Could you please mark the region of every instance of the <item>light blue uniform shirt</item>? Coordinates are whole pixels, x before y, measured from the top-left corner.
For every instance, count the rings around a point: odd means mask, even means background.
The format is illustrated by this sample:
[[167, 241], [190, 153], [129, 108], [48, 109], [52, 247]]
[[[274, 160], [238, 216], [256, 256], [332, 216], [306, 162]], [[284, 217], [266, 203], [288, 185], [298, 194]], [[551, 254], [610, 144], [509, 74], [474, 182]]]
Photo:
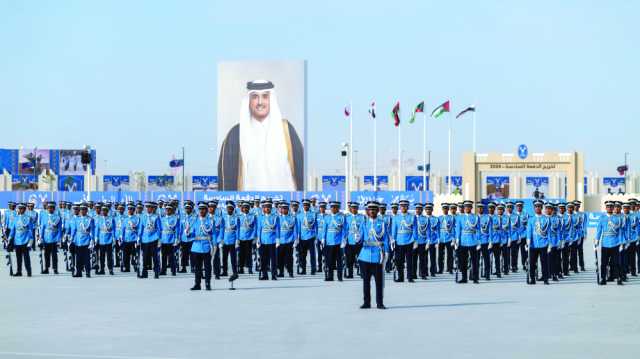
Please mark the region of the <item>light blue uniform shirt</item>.
[[191, 214], [187, 214], [185, 211], [181, 217], [181, 230], [180, 241], [185, 243], [189, 243], [193, 240], [195, 236], [195, 232], [191, 230], [187, 231], [187, 229], [192, 229], [198, 216], [195, 212], [191, 212]]
[[115, 222], [113, 218], [109, 216], [99, 216], [95, 222], [95, 234], [94, 236], [97, 240], [98, 244], [103, 245], [107, 245], [112, 244], [114, 239], [115, 233]]
[[363, 228], [364, 232], [363, 241], [362, 239], [363, 245], [358, 258], [361, 261], [369, 263], [377, 263], [382, 264], [382, 253], [389, 253], [389, 238], [384, 219], [376, 216], [376, 219], [366, 218]]
[[189, 226], [187, 236], [192, 238], [191, 252], [196, 253], [211, 253], [214, 227], [213, 219], [207, 215], [203, 217], [198, 215], [192, 226]]
[[475, 214], [470, 213], [466, 214], [459, 215], [456, 221], [456, 232], [459, 244], [460, 245], [466, 247], [475, 247], [479, 243], [478, 238], [478, 234], [480, 222], [480, 218]]
[[174, 244], [178, 242], [178, 239], [181, 232], [181, 228], [180, 219], [179, 215], [175, 214], [170, 215], [166, 214], [161, 218], [161, 244]]
[[481, 244], [489, 244], [492, 234], [493, 227], [492, 226], [492, 216], [488, 214], [483, 214], [479, 216], [480, 220], [479, 227], [479, 233], [478, 237]]
[[235, 245], [235, 243], [240, 237], [240, 231], [241, 227], [239, 217], [235, 213], [230, 215], [226, 213], [221, 216], [221, 226], [219, 236], [217, 243], [221, 242], [225, 245]]
[[16, 213], [13, 217], [13, 221], [9, 224], [10, 231], [9, 238], [16, 246], [28, 244], [32, 237], [33, 225], [31, 217], [25, 213], [21, 215]]
[[414, 239], [413, 236], [416, 219], [414, 215], [412, 215], [408, 213], [402, 214], [403, 213], [398, 214], [393, 218], [392, 225], [392, 235], [397, 245], [405, 245], [413, 243]]
[[74, 224], [72, 228], [72, 233], [73, 243], [77, 246], [88, 246], [93, 239], [93, 236], [95, 232], [95, 224], [94, 219], [88, 216], [81, 216], [77, 216]]
[[423, 215], [416, 215], [416, 224], [414, 228], [414, 237], [416, 241], [419, 245], [423, 245], [427, 243], [429, 239], [430, 231], [429, 225], [430, 223], [429, 218]]
[[257, 222], [257, 218], [254, 214], [250, 213], [246, 214], [242, 213], [238, 215], [240, 224], [239, 239], [242, 241], [251, 241], [256, 238]]
[[51, 214], [47, 212], [40, 215], [40, 222], [39, 229], [40, 233], [40, 238], [43, 242], [49, 244], [54, 243], [58, 243], [62, 240], [63, 225], [62, 227], [63, 220], [62, 216], [56, 212]]
[[296, 216], [291, 214], [284, 215], [280, 213], [279, 218], [279, 223], [278, 240], [280, 244], [286, 244], [291, 243], [295, 241], [297, 235], [297, 231]]
[[365, 217], [361, 214], [354, 214], [348, 213], [350, 214], [345, 215], [346, 220], [346, 224], [348, 231], [347, 241], [349, 245], [353, 245], [357, 244], [361, 242], [363, 237], [363, 232]]
[[604, 248], [612, 248], [616, 247], [620, 245], [620, 237], [619, 233], [621, 229], [622, 222], [619, 216], [612, 214], [607, 214], [600, 217], [596, 231], [596, 235], [595, 239], [599, 241]]
[[548, 246], [550, 242], [549, 241], [551, 220], [549, 216], [541, 214], [542, 215], [535, 215], [528, 218], [527, 227], [527, 241], [529, 241], [531, 248], [544, 248]]
[[560, 217], [557, 215], [551, 215], [550, 218], [550, 233], [549, 237], [550, 243], [553, 248], [558, 247], [561, 239], [561, 226]]
[[346, 219], [344, 214], [340, 213], [334, 214], [330, 213], [325, 216], [326, 229], [325, 234], [325, 244], [329, 246], [336, 245], [340, 245], [342, 241], [346, 239], [348, 233], [348, 229], [346, 225]]
[[161, 236], [161, 227], [160, 216], [154, 213], [152, 214], [146, 213], [142, 215], [141, 214], [140, 233], [141, 243], [151, 243], [159, 240]]
[[317, 217], [317, 213], [311, 209], [306, 212], [304, 210], [300, 211], [297, 217], [297, 223], [298, 227], [297, 232], [299, 235], [299, 239], [304, 241], [316, 238], [318, 236], [317, 232], [318, 230]]
[[257, 228], [258, 239], [261, 244], [275, 244], [279, 231], [279, 219], [278, 215], [272, 213], [268, 214], [263, 214], [259, 216]]
[[453, 215], [447, 214], [449, 215], [442, 215], [439, 219], [440, 237], [439, 239], [440, 243], [448, 243], [452, 241], [456, 236], [455, 232], [456, 230], [456, 219]]

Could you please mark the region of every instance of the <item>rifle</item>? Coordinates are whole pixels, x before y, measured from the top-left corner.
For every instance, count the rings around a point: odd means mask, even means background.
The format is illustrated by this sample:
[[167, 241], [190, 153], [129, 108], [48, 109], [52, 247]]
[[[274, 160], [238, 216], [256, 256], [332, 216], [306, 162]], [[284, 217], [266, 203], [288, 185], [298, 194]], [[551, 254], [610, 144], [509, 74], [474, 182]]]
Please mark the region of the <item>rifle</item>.
[[144, 266], [142, 248], [142, 243], [140, 242], [138, 243], [137, 260], [137, 265], [138, 263], [137, 272], [138, 278], [142, 278], [143, 268]]
[[13, 276], [14, 274], [13, 270], [11, 252], [8, 250], [10, 249], [10, 245], [7, 239], [6, 239], [4, 240], [3, 241], [3, 246], [6, 252], [5, 257], [7, 261], [6, 264], [8, 267], [10, 276]]
[[525, 247], [527, 255], [527, 261], [526, 259], [527, 264], [527, 268], [526, 283], [531, 285], [532, 281], [532, 280], [531, 276], [533, 275], [535, 279], [537, 277], [537, 273], [534, 273], [531, 267], [530, 258], [531, 258], [531, 254], [530, 252], [531, 248], [525, 241]]
[[63, 251], [64, 257], [65, 269], [66, 271], [70, 271], [70, 265], [68, 249], [68, 241], [69, 243], [68, 235], [65, 235], [62, 240], [61, 244]]
[[302, 267], [300, 259], [301, 259], [300, 252], [300, 243], [298, 240], [298, 244], [295, 246], [296, 256], [296, 271], [298, 275], [301, 275], [303, 270]]
[[455, 278], [455, 282], [457, 283], [459, 279], [459, 246], [457, 249], [455, 244], [454, 242], [453, 246], [454, 258]]
[[599, 285], [600, 283], [600, 272], [598, 254], [598, 247], [596, 246], [594, 246], [595, 257], [596, 275], [597, 284]]
[[44, 274], [45, 261], [44, 256], [44, 244], [41, 240], [40, 234], [38, 229], [36, 229], [35, 236], [35, 242], [36, 242], [39, 249], [39, 253], [40, 271], [41, 274]]

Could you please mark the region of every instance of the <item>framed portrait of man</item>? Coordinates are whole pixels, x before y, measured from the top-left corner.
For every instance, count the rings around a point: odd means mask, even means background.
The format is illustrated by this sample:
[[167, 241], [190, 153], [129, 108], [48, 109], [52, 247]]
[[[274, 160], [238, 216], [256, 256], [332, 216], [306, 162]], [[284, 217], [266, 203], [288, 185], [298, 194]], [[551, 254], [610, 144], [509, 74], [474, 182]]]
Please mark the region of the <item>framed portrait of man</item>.
[[230, 61], [218, 63], [218, 103], [217, 126], [218, 160], [218, 189], [224, 191], [302, 191], [305, 185], [306, 133], [306, 61]]

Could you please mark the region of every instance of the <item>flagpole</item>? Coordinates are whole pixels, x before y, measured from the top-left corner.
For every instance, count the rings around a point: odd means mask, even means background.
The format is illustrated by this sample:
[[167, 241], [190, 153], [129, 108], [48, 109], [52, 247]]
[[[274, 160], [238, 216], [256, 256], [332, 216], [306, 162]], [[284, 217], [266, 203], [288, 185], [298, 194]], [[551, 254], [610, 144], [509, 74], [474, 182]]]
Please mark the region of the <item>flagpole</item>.
[[402, 162], [401, 141], [401, 123], [399, 123], [398, 126], [398, 181], [397, 190], [401, 192], [401, 186], [402, 168], [401, 170]]
[[426, 165], [427, 167], [426, 161], [426, 157], [427, 149], [426, 151], [427, 137], [427, 124], [426, 115], [423, 111], [423, 192], [426, 192], [427, 188], [426, 183]]
[[[373, 145], [373, 185], [374, 191], [377, 191], [377, 123], [375, 117], [371, 114], [370, 113], [371, 118], [374, 123], [373, 124], [373, 134], [374, 138]], [[372, 111], [375, 111], [375, 108], [372, 107]]]
[[350, 193], [353, 188], [353, 113], [352, 104], [351, 100], [349, 104], [349, 108], [350, 114], [349, 112], [350, 128], [349, 153], [349, 175], [348, 179], [349, 187], [349, 195], [348, 197], [350, 201]]
[[182, 167], [182, 201], [184, 201], [185, 187], [186, 189], [185, 178], [185, 148], [186, 147], [182, 146], [182, 162], [183, 160]]
[[452, 137], [451, 120], [451, 116], [449, 116], [448, 127], [448, 193], [450, 196], [451, 192], [452, 179], [451, 174], [451, 164], [452, 160], [451, 156], [452, 142]]
[[[475, 157], [476, 149], [476, 112], [474, 109], [473, 114], [473, 119], [472, 117], [473, 127], [473, 151]], [[474, 107], [475, 109], [475, 104]]]

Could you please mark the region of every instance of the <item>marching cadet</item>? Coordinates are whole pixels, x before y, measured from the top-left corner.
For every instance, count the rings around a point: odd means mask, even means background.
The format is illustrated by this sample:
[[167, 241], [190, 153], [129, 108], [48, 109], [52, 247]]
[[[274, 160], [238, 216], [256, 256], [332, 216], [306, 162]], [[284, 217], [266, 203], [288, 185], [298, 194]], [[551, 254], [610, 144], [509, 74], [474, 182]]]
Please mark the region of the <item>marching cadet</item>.
[[239, 274], [244, 274], [244, 267], [248, 267], [248, 273], [253, 275], [252, 252], [252, 245], [256, 238], [257, 220], [255, 215], [250, 212], [250, 204], [247, 200], [241, 203], [241, 212], [239, 216], [240, 227], [239, 232]]
[[318, 228], [317, 223], [317, 212], [311, 209], [311, 201], [305, 198], [302, 202], [303, 210], [298, 214], [296, 224], [299, 244], [298, 246], [299, 260], [301, 268], [301, 274], [306, 275], [307, 255], [310, 251], [311, 255], [311, 274], [315, 275], [316, 270], [315, 241], [316, 241]]
[[479, 264], [478, 251], [480, 248], [480, 243], [478, 239], [478, 234], [480, 222], [480, 218], [476, 214], [472, 213], [473, 201], [468, 200], [463, 202], [464, 213], [457, 218], [456, 239], [455, 247], [458, 252], [458, 264], [462, 273], [462, 279], [457, 283], [467, 283], [468, 279], [468, 267], [469, 257], [471, 257], [471, 278], [477, 285], [479, 278]]
[[489, 213], [485, 213], [485, 205], [482, 203], [476, 203], [476, 212], [479, 218], [479, 226], [478, 239], [480, 244], [479, 255], [483, 263], [483, 270], [482, 277], [486, 280], [490, 280], [491, 266], [490, 255], [490, 251], [492, 248], [492, 231], [493, 227], [492, 222], [496, 204], [492, 202], [489, 205]]
[[623, 249], [620, 253], [620, 269], [619, 273], [621, 278], [624, 283], [628, 281], [627, 275], [629, 270], [628, 255], [627, 251], [629, 247], [630, 239], [631, 228], [630, 223], [630, 203], [626, 202], [622, 204], [622, 213], [620, 214], [622, 221], [621, 229], [620, 234], [620, 240], [623, 246]]
[[123, 252], [123, 262], [121, 267], [123, 272], [130, 272], [130, 267], [132, 259], [135, 255], [135, 249], [136, 245], [139, 240], [140, 224], [140, 219], [139, 215], [135, 214], [135, 204], [130, 202], [127, 206], [127, 214], [123, 217], [120, 237], [122, 242], [121, 244]]
[[88, 206], [84, 203], [79, 206], [80, 210], [80, 215], [75, 219], [71, 234], [75, 248], [76, 256], [76, 271], [73, 277], [81, 277], [84, 269], [87, 278], [91, 277], [90, 272], [91, 270], [89, 254], [95, 245], [94, 237], [93, 236], [95, 232], [95, 223], [92, 217], [88, 216]]
[[508, 244], [509, 230], [509, 217], [504, 214], [504, 205], [500, 203], [496, 205], [497, 213], [492, 215], [491, 224], [491, 233], [489, 245], [489, 250], [493, 255], [495, 263], [495, 274], [497, 278], [501, 278], [501, 257], [503, 257], [503, 262], [507, 269], [508, 270], [510, 255]]
[[80, 203], [75, 203], [71, 205], [72, 212], [71, 214], [65, 223], [65, 234], [67, 237], [68, 250], [70, 255], [70, 269], [72, 273], [75, 273], [77, 264], [77, 255], [73, 234], [72, 235], [73, 229], [77, 223], [77, 220], [80, 215]]
[[[316, 253], [317, 263], [316, 269], [318, 273], [323, 271], [322, 264], [325, 259], [323, 259], [324, 255], [324, 245], [323, 241], [326, 236], [326, 219], [328, 215], [326, 212], [326, 208], [327, 204], [324, 200], [318, 203], [318, 212], [316, 217], [317, 223]], [[312, 262], [313, 260], [313, 252], [312, 255]]]
[[414, 247], [412, 261], [413, 261], [412, 266], [413, 270], [410, 277], [417, 280], [418, 273], [421, 279], [426, 280], [428, 271], [427, 256], [427, 248], [429, 244], [430, 228], [429, 229], [430, 219], [423, 215], [423, 205], [417, 202], [414, 206], [415, 210], [416, 222], [414, 229]]
[[280, 206], [279, 225], [278, 234], [276, 240], [276, 246], [278, 270], [277, 277], [284, 277], [284, 270], [287, 269], [290, 278], [294, 278], [293, 269], [293, 247], [297, 237], [297, 229], [296, 216], [288, 212], [290, 208], [288, 203], [282, 202]]
[[[556, 206], [551, 203], [550, 226], [550, 231], [549, 235], [550, 249], [548, 261], [549, 271], [552, 281], [557, 282], [558, 278], [561, 273], [560, 244], [561, 246], [561, 218], [556, 211]], [[561, 203], [557, 205], [565, 207], [565, 205]]]
[[[600, 217], [597, 228], [594, 243], [594, 248], [597, 256], [597, 251], [600, 246], [601, 253], [600, 274], [600, 285], [606, 285], [608, 280], [612, 280], [619, 268], [619, 254], [622, 249], [620, 241], [621, 217], [613, 213], [613, 208], [614, 204], [610, 201], [605, 202], [606, 215]], [[623, 285], [622, 279], [618, 275], [617, 282], [618, 285]], [[606, 269], [610, 266], [610, 272]]]
[[58, 257], [57, 250], [60, 245], [62, 237], [62, 217], [55, 209], [55, 202], [51, 201], [46, 204], [47, 211], [40, 216], [39, 237], [44, 247], [44, 269], [42, 274], [49, 274], [49, 268], [52, 262], [54, 274], [58, 274]]
[[444, 202], [441, 207], [443, 213], [439, 218], [439, 222], [438, 226], [439, 230], [438, 253], [438, 273], [442, 274], [445, 267], [445, 253], [446, 255], [446, 269], [448, 273], [453, 274], [453, 247], [452, 243], [455, 239], [456, 219], [454, 215], [449, 213], [449, 209], [450, 205]]
[[638, 230], [638, 211], [639, 207], [636, 199], [630, 199], [631, 211], [629, 218], [630, 219], [629, 242], [629, 247], [627, 250], [629, 270], [631, 276], [636, 277], [637, 275], [637, 266], [636, 262], [637, 252]]
[[160, 199], [158, 199], [157, 204], [158, 205], [157, 214], [161, 217], [163, 217], [165, 214], [165, 204], [164, 200]]
[[386, 225], [383, 219], [378, 217], [378, 204], [375, 202], [369, 202], [367, 206], [368, 217], [365, 223], [363, 234], [363, 246], [358, 258], [361, 270], [361, 274], [363, 279], [363, 303], [360, 309], [367, 309], [371, 307], [371, 300], [370, 287], [371, 277], [374, 277], [376, 288], [376, 303], [378, 309], [386, 309], [383, 299], [384, 262], [389, 252], [389, 244], [388, 233], [385, 229]]
[[[387, 207], [386, 203], [379, 203], [379, 210], [378, 217], [379, 217], [384, 220], [386, 226], [386, 230], [390, 235], [391, 231], [392, 215], [387, 213], [386, 214]], [[389, 260], [391, 261], [386, 261], [385, 267], [385, 271], [389, 274], [392, 270], [393, 265], [393, 261]]]
[[29, 251], [35, 238], [32, 237], [34, 224], [32, 221], [32, 217], [26, 214], [26, 205], [20, 202], [17, 206], [17, 211], [9, 225], [8, 246], [9, 253], [15, 249], [17, 261], [17, 272], [13, 275], [18, 277], [22, 276], [22, 268], [23, 258], [28, 278], [32, 275]]
[[[574, 201], [575, 210], [579, 220], [577, 224], [580, 227], [577, 238], [577, 245], [576, 250], [580, 271], [585, 271], [584, 258], [584, 253], [583, 249], [584, 245], [584, 239], [586, 238], [587, 230], [587, 224], [588, 220], [587, 213], [580, 211], [581, 202], [577, 200]], [[576, 269], [575, 273], [578, 273]]]
[[137, 215], [142, 216], [143, 214], [144, 206], [142, 202], [141, 201], [137, 201], [135, 205], [135, 211]]
[[186, 266], [190, 266], [192, 272], [195, 270], [192, 262], [191, 249], [193, 240], [195, 236], [195, 233], [192, 229], [195, 223], [197, 215], [194, 211], [194, 203], [190, 200], [184, 201], [184, 211], [180, 219], [181, 226], [180, 243], [180, 254], [181, 252], [180, 265], [181, 269], [178, 271], [182, 274], [187, 272]]
[[195, 277], [194, 286], [189, 290], [201, 290], [201, 282], [203, 274], [203, 266], [204, 268], [205, 290], [211, 291], [211, 274], [212, 270], [211, 265], [211, 253], [214, 247], [213, 240], [213, 229], [214, 225], [213, 220], [207, 213], [208, 205], [200, 201], [198, 205], [198, 214], [194, 221], [185, 224], [185, 236], [191, 238], [191, 251], [190, 249], [192, 263], [194, 267]]
[[221, 254], [222, 244], [219, 236], [221, 228], [221, 214], [217, 207], [218, 205], [218, 200], [213, 200], [208, 202], [208, 216], [212, 219], [213, 227], [213, 234], [212, 243], [214, 247], [213, 250], [213, 271], [216, 279], [220, 279], [221, 276], [228, 276], [228, 273], [221, 273]]
[[101, 206], [101, 215], [95, 221], [95, 233], [94, 237], [97, 243], [97, 249], [99, 257], [100, 269], [95, 273], [98, 275], [105, 275], [105, 258], [106, 256], [108, 270], [110, 275], [114, 275], [113, 268], [113, 246], [115, 227], [115, 222], [113, 218], [109, 216], [109, 210], [108, 206]]
[[[392, 236], [393, 224], [394, 219], [398, 214], [399, 204], [396, 202], [392, 202], [390, 206], [391, 208], [391, 212], [389, 215], [390, 219], [390, 224], [388, 234], [390, 243], [392, 243], [394, 239]], [[391, 271], [395, 265], [395, 250], [394, 245], [390, 245], [390, 255], [388, 259], [386, 266]]]
[[123, 267], [122, 262], [122, 251], [123, 253], [121, 233], [122, 234], [123, 223], [125, 216], [125, 203], [118, 203], [116, 206], [116, 212], [114, 217], [115, 223], [115, 231], [114, 246], [116, 254], [115, 259], [115, 266], [120, 267], [121, 271]]
[[265, 199], [262, 204], [263, 208], [263, 214], [258, 218], [257, 231], [257, 241], [256, 245], [260, 254], [261, 264], [259, 280], [268, 280], [268, 268], [271, 272], [271, 280], [277, 280], [276, 245], [276, 241], [279, 231], [279, 219], [277, 214], [273, 214], [272, 211], [273, 202], [269, 199]]
[[170, 267], [172, 276], [175, 276], [177, 271], [177, 266], [175, 252], [179, 243], [179, 237], [182, 232], [180, 218], [175, 212], [175, 208], [173, 203], [166, 203], [164, 210], [164, 216], [161, 217], [161, 268], [160, 275], [167, 275], [167, 268]]
[[12, 201], [8, 201], [8, 209], [6, 210], [2, 219], [3, 223], [2, 227], [3, 231], [2, 235], [3, 235], [4, 239], [9, 237], [10, 227], [17, 213], [16, 208], [16, 203]]
[[290, 211], [289, 209], [290, 215], [295, 216], [296, 218], [299, 213], [299, 202], [295, 200], [291, 200], [293, 201], [290, 201]]
[[142, 250], [142, 265], [140, 278], [148, 278], [148, 268], [150, 268], [153, 262], [154, 278], [158, 280], [160, 269], [157, 252], [160, 246], [161, 228], [160, 216], [156, 212], [157, 206], [156, 202], [148, 201], [145, 206], [148, 212], [141, 216], [140, 231], [140, 243]]
[[27, 205], [27, 209], [25, 213], [30, 219], [32, 224], [31, 231], [32, 231], [31, 236], [35, 240], [31, 242], [31, 247], [34, 251], [36, 248], [36, 233], [39, 237], [39, 228], [38, 230], [39, 220], [38, 213], [35, 209], [35, 203], [31, 202], [29, 202], [25, 205]]
[[[519, 239], [516, 247], [520, 249], [520, 256], [523, 270], [527, 271], [527, 267], [528, 253], [526, 246], [526, 240], [529, 217], [529, 213], [523, 210], [524, 205], [523, 201], [515, 201], [516, 213], [519, 217], [519, 226], [518, 231], [519, 235]], [[515, 263], [516, 270], [511, 269], [513, 272], [517, 272], [517, 251], [516, 254]], [[512, 256], [512, 267], [514, 266], [513, 261], [514, 258]]]
[[[526, 242], [528, 254], [529, 266], [528, 268], [529, 272], [528, 276], [529, 278], [528, 284], [534, 285], [536, 282], [537, 261], [540, 257], [542, 275], [542, 279], [547, 286], [548, 284], [548, 252], [550, 248], [549, 242], [550, 220], [550, 216], [542, 213], [543, 202], [537, 199], [534, 203], [534, 208], [535, 214], [532, 218], [528, 219], [527, 226], [527, 232]], [[552, 212], [550, 206], [546, 206], [548, 213]]]
[[413, 273], [413, 264], [412, 255], [414, 239], [413, 236], [416, 220], [415, 216], [408, 213], [409, 200], [400, 200], [399, 204], [402, 211], [393, 218], [392, 225], [392, 237], [391, 246], [395, 252], [394, 257], [398, 275], [395, 282], [404, 282], [404, 267], [406, 262], [407, 268], [407, 277], [409, 282], [415, 282], [410, 273]]
[[221, 216], [221, 222], [218, 242], [222, 245], [222, 252], [223, 275], [228, 275], [228, 262], [230, 257], [231, 263], [232, 275], [229, 279], [229, 281], [235, 281], [238, 277], [238, 268], [236, 248], [239, 248], [240, 244], [240, 231], [241, 227], [239, 218], [235, 211], [235, 203], [232, 201], [226, 201], [226, 213]]
[[564, 278], [565, 276], [569, 276], [569, 270], [571, 250], [571, 246], [574, 239], [574, 225], [573, 221], [574, 215], [574, 205], [571, 201], [566, 204], [566, 213], [562, 207], [560, 207], [561, 237], [561, 267], [562, 269], [560, 278]]
[[344, 249], [346, 266], [346, 278], [353, 278], [353, 272], [357, 257], [362, 246], [362, 233], [365, 217], [361, 214], [358, 213], [359, 206], [358, 202], [349, 202], [349, 209], [350, 213], [346, 215], [346, 224], [348, 228], [348, 234]]
[[325, 281], [334, 281], [333, 273], [337, 268], [337, 276], [339, 281], [342, 281], [343, 267], [341, 259], [341, 249], [342, 243], [346, 241], [348, 230], [346, 223], [345, 215], [340, 212], [340, 202], [334, 201], [330, 203], [330, 213], [325, 218], [325, 226], [324, 237], [321, 241], [324, 248], [325, 272]]
[[425, 203], [426, 218], [428, 219], [428, 241], [426, 246], [426, 250], [429, 264], [428, 265], [429, 272], [432, 277], [435, 277], [438, 272], [437, 255], [440, 238], [440, 222], [439, 218], [433, 215], [433, 203]]

